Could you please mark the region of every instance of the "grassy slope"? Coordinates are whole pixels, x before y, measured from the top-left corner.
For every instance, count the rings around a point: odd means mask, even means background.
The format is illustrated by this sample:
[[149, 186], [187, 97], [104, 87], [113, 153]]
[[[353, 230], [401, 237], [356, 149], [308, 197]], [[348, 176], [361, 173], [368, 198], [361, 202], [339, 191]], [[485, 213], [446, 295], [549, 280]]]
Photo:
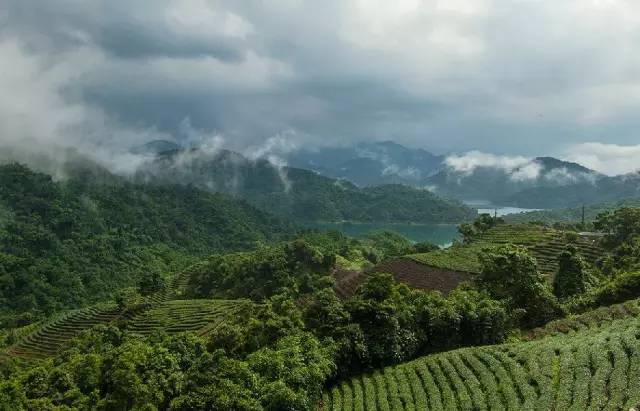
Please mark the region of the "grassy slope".
[[[520, 225], [502, 225], [491, 229], [468, 245], [456, 245], [448, 249], [422, 254], [416, 254], [409, 257], [421, 263], [431, 266], [459, 271], [475, 273], [479, 272], [480, 266], [478, 257], [481, 251], [485, 248], [501, 244], [511, 243], [527, 247], [537, 259], [539, 267], [542, 273], [549, 275], [553, 274], [557, 268], [557, 257], [569, 242], [564, 233], [550, 228], [535, 225], [524, 224]], [[593, 262], [599, 255], [599, 249], [591, 240], [580, 238], [577, 243], [580, 250], [587, 261]]]
[[84, 331], [100, 324], [124, 324], [129, 331], [144, 335], [149, 335], [156, 331], [175, 333], [188, 331], [204, 335], [223, 322], [231, 322], [250, 312], [257, 305], [247, 300], [185, 300], [181, 299], [187, 279], [185, 274], [178, 274], [164, 291], [146, 297], [138, 304], [122, 310], [112, 303], [100, 304], [82, 309], [63, 312], [39, 324], [30, 325], [16, 335], [18, 341], [4, 351], [8, 355], [28, 359], [39, 359], [54, 355], [62, 349], [75, 337]]
[[[573, 208], [553, 209], [537, 211], [508, 215], [503, 217], [508, 223], [523, 223], [535, 221], [539, 221], [549, 224], [558, 222], [575, 223], [580, 222], [582, 218], [582, 207]], [[595, 220], [597, 215], [601, 213], [614, 210], [625, 206], [632, 207], [636, 207], [640, 206], [640, 199], [628, 199], [610, 203], [587, 205], [585, 208], [585, 219], [587, 222]]]
[[368, 375], [358, 376], [335, 386], [324, 394], [320, 410], [383, 410], [394, 409], [439, 410], [443, 409], [480, 410], [487, 409], [540, 410], [555, 409], [628, 409], [640, 405], [640, 320], [636, 315], [566, 335], [548, 337], [533, 341], [492, 346], [467, 348], [431, 355], [397, 366], [385, 368]]

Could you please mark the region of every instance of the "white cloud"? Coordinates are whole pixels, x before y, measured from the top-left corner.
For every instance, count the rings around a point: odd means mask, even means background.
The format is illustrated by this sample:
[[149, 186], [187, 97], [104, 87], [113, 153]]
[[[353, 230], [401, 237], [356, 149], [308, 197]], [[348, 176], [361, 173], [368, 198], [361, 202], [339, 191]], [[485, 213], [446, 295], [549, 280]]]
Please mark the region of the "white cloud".
[[615, 175], [633, 172], [640, 169], [640, 145], [628, 145], [628, 146], [595, 142], [590, 142], [571, 146], [565, 153], [565, 158], [570, 161], [576, 162], [590, 168], [608, 175]]
[[75, 153], [89, 157], [118, 173], [131, 173], [143, 161], [143, 157], [131, 155], [127, 149], [133, 145], [160, 138], [169, 138], [166, 134], [151, 128], [124, 126], [108, 116], [99, 108], [91, 106], [69, 96], [78, 75], [100, 61], [100, 57], [94, 50], [82, 48], [64, 54], [52, 61], [42, 56], [30, 54], [19, 42], [11, 40], [0, 40], [0, 61], [11, 61], [0, 69], [0, 90], [4, 91], [0, 97], [0, 148], [12, 154], [14, 160], [29, 162], [33, 166], [48, 172], [59, 178], [64, 177], [59, 166], [66, 158], [69, 148]]
[[529, 162], [512, 171], [510, 176], [511, 180], [516, 181], [521, 181], [534, 180], [538, 178], [542, 170], [542, 166], [540, 163], [533, 161], [529, 161]]
[[[261, 144], [267, 137], [290, 128], [305, 136], [308, 145], [331, 143], [348, 144], [365, 136], [374, 139], [396, 139], [400, 142], [445, 152], [475, 148], [528, 154], [555, 151], [559, 145], [592, 140], [599, 130], [617, 126], [614, 143], [629, 144], [640, 124], [637, 113], [640, 108], [640, 2], [633, 0], [508, 1], [502, 0], [350, 0], [255, 2], [223, 0], [138, 0], [59, 1], [5, 0], [0, 7], [1, 82], [4, 95], [0, 107], [1, 130], [21, 135], [35, 134], [69, 144], [60, 129], [81, 124], [85, 132], [76, 135], [103, 135], [108, 127], [112, 138], [118, 137], [117, 127], [175, 133], [185, 116], [206, 133], [221, 132], [240, 149]], [[8, 44], [19, 45], [12, 53]], [[523, 177], [536, 171], [529, 167]]]
[[[514, 156], [498, 155], [476, 151], [471, 151], [460, 155], [456, 154], [448, 156], [445, 160], [445, 164], [457, 171], [467, 175], [472, 173], [478, 168], [495, 168], [502, 169], [508, 172], [512, 172], [519, 168], [527, 166], [531, 163], [531, 159], [521, 156]], [[533, 170], [527, 169], [522, 175], [524, 177]]]

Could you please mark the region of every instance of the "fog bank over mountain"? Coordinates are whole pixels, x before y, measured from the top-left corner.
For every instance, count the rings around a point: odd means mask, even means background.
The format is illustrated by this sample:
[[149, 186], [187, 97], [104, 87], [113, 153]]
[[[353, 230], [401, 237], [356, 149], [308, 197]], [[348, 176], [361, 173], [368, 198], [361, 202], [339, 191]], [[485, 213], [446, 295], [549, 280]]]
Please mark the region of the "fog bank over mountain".
[[[440, 155], [473, 151], [531, 157], [550, 155], [577, 162], [607, 174], [631, 171], [638, 129], [637, 61], [640, 5], [630, 1], [509, 2], [489, 0], [363, 2], [338, 0], [273, 4], [219, 0], [151, 1], [59, 1], [7, 0], [0, 5], [0, 61], [4, 62], [0, 83], [0, 142], [47, 149], [51, 146], [72, 147], [104, 157], [157, 138], [187, 144], [194, 135], [222, 136], [227, 147], [239, 151], [264, 144], [266, 140], [286, 133], [288, 143], [301, 149], [391, 140], [409, 147], [426, 149]], [[128, 160], [114, 164], [122, 168], [132, 162]]]

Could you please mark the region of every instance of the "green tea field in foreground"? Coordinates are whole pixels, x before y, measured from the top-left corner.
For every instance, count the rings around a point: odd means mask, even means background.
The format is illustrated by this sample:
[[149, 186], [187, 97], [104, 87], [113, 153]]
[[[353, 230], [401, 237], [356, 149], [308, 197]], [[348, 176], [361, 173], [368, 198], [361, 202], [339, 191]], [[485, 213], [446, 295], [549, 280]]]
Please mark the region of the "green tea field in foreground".
[[542, 338], [534, 341], [482, 347], [466, 348], [428, 356], [397, 366], [390, 367], [344, 381], [324, 393], [319, 409], [336, 411], [347, 410], [628, 410], [640, 405], [640, 318], [629, 317], [569, 334]]

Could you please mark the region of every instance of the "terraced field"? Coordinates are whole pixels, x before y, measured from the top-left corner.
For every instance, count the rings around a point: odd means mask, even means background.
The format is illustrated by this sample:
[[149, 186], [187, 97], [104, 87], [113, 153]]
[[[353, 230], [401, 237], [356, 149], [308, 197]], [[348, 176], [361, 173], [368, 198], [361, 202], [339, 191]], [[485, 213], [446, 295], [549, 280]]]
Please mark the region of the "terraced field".
[[479, 255], [482, 250], [487, 247], [510, 243], [526, 247], [537, 260], [540, 271], [544, 274], [551, 276], [557, 271], [557, 258], [569, 242], [575, 244], [587, 262], [593, 263], [602, 255], [602, 251], [593, 238], [583, 237], [578, 236], [576, 241], [570, 240], [564, 232], [541, 226], [523, 224], [521, 225], [502, 225], [489, 230], [468, 245], [457, 245], [445, 250], [440, 250], [428, 253], [411, 255], [407, 257], [425, 265], [462, 272], [478, 273], [480, 269]]
[[129, 321], [128, 330], [132, 332], [144, 335], [149, 335], [156, 331], [163, 331], [168, 333], [189, 332], [195, 332], [203, 336], [224, 321], [232, 320], [236, 321], [251, 312], [256, 305], [248, 300], [173, 300], [161, 303], [135, 316]]
[[72, 339], [77, 336], [83, 331], [99, 324], [110, 323], [120, 316], [121, 312], [115, 305], [101, 305], [93, 307], [77, 310], [67, 312], [46, 323], [25, 336], [15, 345], [7, 349], [7, 355], [14, 356], [30, 359], [42, 358], [56, 354], [60, 349]]
[[318, 409], [335, 411], [346, 410], [621, 410], [627, 410], [640, 405], [640, 320], [634, 317], [615, 321], [604, 327], [598, 327], [570, 335], [562, 335], [529, 342], [462, 349], [428, 356], [399, 366], [391, 367], [345, 381], [325, 392]]
[[576, 333], [588, 329], [592, 329], [598, 327], [607, 327], [612, 321], [631, 317], [640, 317], [640, 299], [634, 299], [622, 303], [604, 307], [600, 307], [596, 309], [582, 314], [570, 316], [550, 322], [543, 326], [529, 331], [523, 338], [529, 340], [539, 339], [548, 336]]
[[204, 335], [224, 319], [237, 318], [252, 308], [251, 303], [247, 301], [201, 300], [179, 300], [188, 281], [188, 276], [182, 272], [173, 278], [166, 289], [144, 298], [142, 302], [125, 310], [121, 310], [114, 304], [104, 304], [60, 314], [42, 325], [33, 325], [16, 344], [0, 353], [0, 361], [3, 355], [28, 359], [41, 359], [54, 355], [81, 333], [99, 324], [125, 323], [130, 331], [146, 335], [158, 330], [174, 333], [184, 331], [193, 331]]

